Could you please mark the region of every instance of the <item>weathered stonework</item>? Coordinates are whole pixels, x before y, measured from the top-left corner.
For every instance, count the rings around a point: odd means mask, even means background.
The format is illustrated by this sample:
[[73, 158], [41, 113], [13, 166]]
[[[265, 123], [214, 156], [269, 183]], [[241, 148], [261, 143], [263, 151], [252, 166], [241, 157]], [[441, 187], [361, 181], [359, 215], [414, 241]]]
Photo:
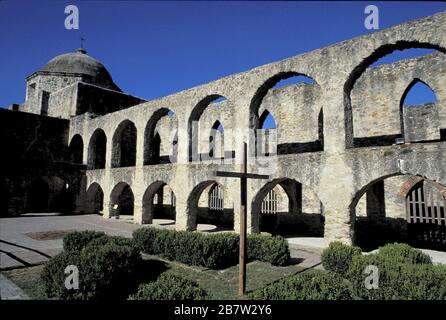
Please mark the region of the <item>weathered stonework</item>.
[[[89, 165], [92, 138], [97, 129], [102, 129], [106, 137], [104, 169], [86, 170], [76, 203], [78, 212], [91, 212], [91, 185], [99, 186], [103, 193], [103, 216], [109, 218], [116, 214], [116, 202], [124, 182], [131, 188], [134, 198], [134, 222], [140, 224], [150, 222], [153, 215], [153, 196], [165, 183], [175, 195], [176, 226], [177, 230], [196, 229], [198, 207], [206, 207], [209, 189], [215, 181], [223, 187], [225, 220], [233, 218], [233, 227], [237, 230], [239, 223], [239, 181], [215, 176], [215, 170], [239, 171], [242, 158], [242, 142], [248, 142], [249, 151], [255, 149], [247, 129], [258, 129], [259, 120], [265, 109], [272, 114], [276, 122], [278, 153], [271, 181], [253, 180], [248, 181], [248, 226], [250, 232], [259, 232], [261, 202], [268, 191], [276, 187], [280, 200], [279, 218], [285, 225], [293, 220], [306, 222], [314, 232], [321, 232], [321, 225], [327, 241], [339, 240], [349, 244], [355, 240], [355, 217], [365, 216], [366, 207], [379, 213], [379, 208], [371, 209], [366, 199], [375, 196], [370, 189], [375, 182], [385, 179], [384, 186], [388, 217], [403, 219], [404, 201], [396, 197], [401, 185], [411, 176], [419, 176], [446, 186], [444, 131], [446, 127], [446, 62], [444, 53], [446, 46], [446, 12], [437, 14], [246, 71], [152, 101], [136, 102], [132, 99], [115, 108], [104, 105], [98, 114], [71, 112], [68, 143], [76, 136], [81, 136], [83, 143], [83, 165]], [[124, 146], [114, 143], [114, 137], [121, 123], [132, 123], [136, 129], [136, 164], [128, 167], [111, 167], [113, 151]], [[401, 108], [401, 98], [414, 79], [420, 79], [431, 86], [439, 99], [435, 104], [416, 109]], [[438, 53], [373, 68], [367, 68], [377, 59], [393, 51], [410, 48], [436, 48]], [[62, 116], [63, 112], [54, 106], [70, 105], [77, 87], [68, 82], [64, 94], [57, 83], [51, 86], [50, 104], [54, 105], [52, 116]], [[314, 80], [315, 84], [300, 84], [272, 89], [278, 81], [297, 75], [304, 75]], [[214, 158], [208, 160], [210, 131], [218, 119], [225, 132], [216, 136]], [[195, 151], [204, 161], [191, 161], [192, 152], [191, 137], [193, 121], [198, 121], [198, 140]], [[160, 138], [159, 157], [167, 161], [152, 165], [148, 160], [155, 144], [152, 140], [157, 133]], [[23, 111], [39, 113], [33, 106], [41, 105], [40, 98], [29, 93]], [[298, 201], [289, 196], [301, 187], [302, 198]], [[259, 172], [259, 166], [252, 160], [247, 171]], [[394, 144], [397, 137], [405, 137], [406, 144]], [[211, 103], [222, 96], [225, 100]], [[222, 155], [232, 155], [223, 161]]]

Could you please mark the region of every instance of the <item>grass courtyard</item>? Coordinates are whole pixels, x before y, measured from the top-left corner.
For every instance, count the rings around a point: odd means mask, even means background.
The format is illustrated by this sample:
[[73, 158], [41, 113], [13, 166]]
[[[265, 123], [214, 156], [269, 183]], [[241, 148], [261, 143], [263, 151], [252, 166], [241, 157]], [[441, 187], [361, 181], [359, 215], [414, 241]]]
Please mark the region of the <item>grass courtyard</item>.
[[[195, 281], [209, 294], [212, 299], [240, 299], [237, 295], [238, 281], [238, 265], [220, 270], [214, 270], [198, 267], [188, 266], [184, 264], [165, 260], [155, 256], [145, 255], [143, 257], [147, 266], [151, 271], [158, 275], [162, 273], [169, 273], [184, 277]], [[306, 269], [295, 264], [280, 267], [264, 262], [254, 261], [247, 264], [247, 290], [250, 291], [262, 287], [283, 277], [298, 273]], [[11, 270], [1, 272], [23, 290], [31, 299], [48, 299], [45, 293], [43, 284], [40, 278], [40, 274], [44, 265], [30, 267]]]

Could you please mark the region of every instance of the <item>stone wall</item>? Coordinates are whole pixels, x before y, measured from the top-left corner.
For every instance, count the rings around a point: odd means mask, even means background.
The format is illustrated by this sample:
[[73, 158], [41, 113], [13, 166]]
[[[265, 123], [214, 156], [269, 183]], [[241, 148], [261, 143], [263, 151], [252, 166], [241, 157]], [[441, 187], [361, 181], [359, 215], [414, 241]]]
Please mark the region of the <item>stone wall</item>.
[[[259, 217], [256, 210], [266, 191], [274, 185], [299, 183], [314, 194], [304, 206], [315, 217], [323, 221], [324, 235], [327, 241], [339, 240], [348, 243], [355, 240], [355, 208], [362, 195], [373, 189], [373, 184], [390, 177], [404, 175], [420, 176], [446, 185], [446, 168], [442, 165], [446, 156], [444, 141], [438, 141], [430, 132], [422, 142], [394, 145], [394, 136], [401, 135], [400, 100], [405, 90], [414, 78], [420, 78], [431, 86], [437, 94], [438, 128], [445, 129], [445, 91], [446, 13], [442, 12], [429, 17], [413, 21], [239, 73], [171, 95], [100, 116], [88, 113], [75, 117], [70, 121], [69, 140], [76, 134], [82, 136], [84, 148], [84, 164], [87, 163], [89, 142], [95, 130], [101, 128], [107, 136], [106, 169], [87, 171], [78, 203], [80, 209], [90, 184], [98, 183], [104, 191], [104, 218], [114, 215], [116, 186], [128, 183], [134, 194], [134, 218], [136, 223], [150, 222], [151, 209], [146, 197], [163, 182], [173, 190], [176, 196], [176, 229], [196, 229], [198, 201], [203, 191], [214, 182], [220, 183], [225, 189], [228, 199], [232, 199], [234, 229], [238, 230], [240, 204], [238, 179], [215, 177], [215, 170], [241, 171], [243, 141], [247, 143], [250, 155], [255, 154], [255, 134], [249, 129], [257, 129], [258, 119], [266, 108], [275, 118], [278, 136], [279, 156], [263, 158], [249, 156], [248, 171], [271, 175], [271, 180], [250, 180], [248, 184], [248, 227], [250, 232], [259, 232]], [[163, 126], [165, 107], [174, 112], [178, 135], [178, 155], [176, 164], [145, 164], [144, 157], [147, 144], [146, 127], [150, 120]], [[208, 153], [209, 130], [218, 118], [225, 128], [224, 151], [234, 151], [235, 158], [223, 161], [190, 162], [191, 150], [191, 120], [199, 120], [199, 152]], [[121, 123], [134, 123], [137, 133], [135, 167], [111, 168], [113, 149], [113, 136]], [[441, 53], [387, 65], [374, 69], [369, 67], [374, 61], [395, 50], [421, 47], [438, 48]], [[305, 75], [315, 80], [315, 84], [297, 84], [274, 90], [274, 85], [281, 80], [298, 75]], [[390, 136], [384, 143], [375, 137]], [[225, 101], [212, 104], [219, 97], [225, 97]], [[166, 133], [162, 133], [162, 140], [166, 140]], [[433, 119], [433, 113], [426, 117]]]

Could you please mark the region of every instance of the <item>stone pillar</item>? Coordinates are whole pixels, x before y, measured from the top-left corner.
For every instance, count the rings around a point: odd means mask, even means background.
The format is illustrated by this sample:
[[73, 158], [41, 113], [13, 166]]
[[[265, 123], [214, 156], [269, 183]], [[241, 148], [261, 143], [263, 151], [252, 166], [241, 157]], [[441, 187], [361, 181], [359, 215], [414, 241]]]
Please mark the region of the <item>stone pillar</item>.
[[343, 154], [332, 154], [327, 157], [322, 165], [321, 176], [318, 193], [323, 205], [325, 220], [324, 237], [327, 243], [334, 241], [340, 241], [347, 244], [352, 244], [354, 241], [354, 215], [349, 208], [355, 195], [354, 182], [352, 169], [348, 164], [348, 157]]
[[106, 150], [106, 154], [105, 169], [110, 169], [111, 167], [112, 162], [113, 146], [113, 138], [114, 132], [108, 132], [107, 135]]
[[350, 211], [348, 207], [340, 208], [330, 208], [324, 207], [325, 222], [324, 237], [327, 244], [334, 241], [339, 241], [349, 245], [353, 244], [354, 240], [354, 227], [350, 218]]
[[253, 213], [252, 202], [256, 194], [256, 193], [252, 188], [252, 182], [248, 181], [248, 192], [247, 196], [248, 200], [247, 203], [247, 232], [250, 233], [259, 233], [260, 231], [260, 214], [259, 212], [255, 213]]
[[136, 166], [141, 168], [144, 164], [144, 151], [145, 135], [144, 137], [145, 131], [145, 127], [141, 125], [137, 127], [136, 156]]
[[189, 210], [187, 206], [187, 196], [190, 192], [186, 192], [184, 193], [176, 194], [176, 218], [175, 229], [180, 231], [189, 230], [191, 226], [190, 227], [190, 222], [188, 218]]
[[133, 220], [134, 224], [142, 225], [144, 223], [143, 218], [143, 207], [139, 204], [135, 203], [134, 206]]
[[342, 84], [344, 83], [339, 83], [339, 88], [335, 87], [331, 88], [329, 83], [322, 85], [324, 89], [324, 97], [322, 100], [324, 119], [323, 131], [324, 137], [324, 151], [328, 153], [343, 153], [347, 144], [345, 130], [346, 130], [344, 112], [344, 98]]

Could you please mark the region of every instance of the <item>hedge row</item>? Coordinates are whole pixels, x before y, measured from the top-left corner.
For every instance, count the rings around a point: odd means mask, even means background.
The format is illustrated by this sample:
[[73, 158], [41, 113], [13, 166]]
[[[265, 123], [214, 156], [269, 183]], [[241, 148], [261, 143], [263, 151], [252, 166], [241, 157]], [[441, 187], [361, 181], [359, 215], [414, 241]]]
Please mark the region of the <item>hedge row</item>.
[[313, 269], [295, 275], [280, 279], [280, 280], [260, 289], [258, 289], [249, 294], [250, 299], [259, 300], [351, 300], [353, 297], [352, 292], [349, 286], [343, 278], [336, 274]]
[[135, 294], [129, 296], [128, 300], [201, 300], [206, 298], [206, 292], [195, 282], [172, 274], [164, 273], [156, 281], [149, 283], [141, 284]]
[[[349, 280], [353, 287], [355, 296], [361, 299], [397, 300], [406, 299], [429, 300], [446, 299], [446, 266], [433, 266], [429, 256], [405, 244], [389, 244], [380, 248], [378, 252], [366, 255], [362, 255], [359, 249], [338, 243], [332, 243], [322, 254], [323, 265], [327, 269]], [[377, 266], [378, 276], [376, 284], [377, 288], [367, 288], [366, 283], [370, 283], [369, 278], [371, 274], [366, 272], [366, 266]]]
[[[65, 250], [48, 261], [44, 266], [41, 276], [47, 296], [62, 299], [80, 299], [84, 300], [113, 299], [125, 299], [130, 292], [136, 269], [141, 260], [140, 252], [133, 245], [132, 240], [119, 237], [110, 237], [90, 232], [76, 232], [65, 237], [64, 242]], [[78, 271], [79, 289], [67, 289], [65, 284], [66, 278], [70, 275], [65, 273], [66, 268], [71, 265], [77, 267]]]
[[[435, 266], [428, 264], [394, 263], [392, 259], [388, 260], [384, 259], [375, 253], [371, 255], [354, 257], [347, 276], [353, 285], [356, 295], [362, 299], [385, 300], [400, 300], [404, 299], [411, 300], [442, 300], [446, 299], [446, 266]], [[374, 265], [378, 267], [378, 277], [377, 289], [367, 289], [365, 285], [367, 274], [363, 273], [367, 265]]]
[[[239, 236], [233, 233], [205, 234], [194, 232], [167, 230], [157, 229], [148, 227], [136, 230], [133, 234], [133, 238], [136, 246], [143, 252], [149, 254], [161, 255], [169, 259], [192, 265], [197, 265], [213, 269], [226, 267], [237, 264], [239, 247]], [[247, 242], [247, 251], [248, 259], [268, 262], [274, 265], [283, 265], [287, 263], [290, 257], [289, 249], [286, 240], [281, 237], [274, 237], [266, 235], [249, 235]]]

